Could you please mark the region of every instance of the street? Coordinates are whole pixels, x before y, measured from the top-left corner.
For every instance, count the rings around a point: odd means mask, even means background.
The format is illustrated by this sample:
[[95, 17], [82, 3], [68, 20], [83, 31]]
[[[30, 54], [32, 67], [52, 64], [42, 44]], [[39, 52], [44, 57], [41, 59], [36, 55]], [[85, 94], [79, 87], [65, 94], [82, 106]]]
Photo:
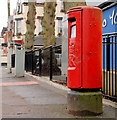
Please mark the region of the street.
[[[7, 69], [4, 67], [2, 67], [2, 71], [0, 76], [3, 75], [0, 78], [2, 80], [2, 84], [1, 82], [0, 87], [2, 87], [2, 118], [79, 118], [78, 116], [74, 116], [68, 113], [67, 108], [67, 91], [65, 90], [59, 89], [53, 86], [48, 84], [45, 82], [40, 81], [28, 75], [24, 75], [26, 76], [22, 78], [16, 78], [13, 73], [9, 74], [7, 73]], [[104, 107], [104, 113], [101, 115], [96, 117], [99, 118], [115, 118], [115, 114], [116, 114], [115, 110], [116, 110], [114, 107], [104, 104], [103, 109]]]

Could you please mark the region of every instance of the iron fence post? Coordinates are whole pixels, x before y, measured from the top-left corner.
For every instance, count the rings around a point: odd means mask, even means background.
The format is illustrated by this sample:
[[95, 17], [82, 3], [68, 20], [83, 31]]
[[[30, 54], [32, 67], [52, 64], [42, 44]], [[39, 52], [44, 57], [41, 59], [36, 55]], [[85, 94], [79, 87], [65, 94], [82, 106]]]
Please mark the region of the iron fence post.
[[110, 37], [109, 36], [105, 39], [107, 39], [107, 53], [106, 51], [107, 59], [107, 71], [110, 71]]
[[115, 36], [115, 97], [117, 97], [117, 78], [116, 74], [117, 68], [117, 33]]
[[39, 76], [41, 77], [42, 64], [42, 57], [41, 59], [42, 55], [41, 57], [42, 50], [40, 49], [39, 49]]
[[32, 53], [30, 52], [29, 51], [27, 56], [29, 56], [27, 58], [28, 63], [27, 66], [28, 64], [27, 68], [28, 66], [28, 71], [31, 72], [32, 68]]
[[33, 56], [34, 51], [32, 49], [31, 53], [32, 53], [31, 57], [32, 55], [32, 75], [33, 73], [33, 60], [34, 54]]
[[50, 79], [52, 82], [52, 54], [53, 50], [52, 46], [50, 46]]
[[107, 69], [106, 74], [106, 94], [109, 94], [109, 87], [108, 86], [110, 82], [110, 36], [108, 35], [106, 39], [107, 46], [106, 47], [106, 65]]
[[25, 53], [25, 69], [27, 73], [27, 50]]

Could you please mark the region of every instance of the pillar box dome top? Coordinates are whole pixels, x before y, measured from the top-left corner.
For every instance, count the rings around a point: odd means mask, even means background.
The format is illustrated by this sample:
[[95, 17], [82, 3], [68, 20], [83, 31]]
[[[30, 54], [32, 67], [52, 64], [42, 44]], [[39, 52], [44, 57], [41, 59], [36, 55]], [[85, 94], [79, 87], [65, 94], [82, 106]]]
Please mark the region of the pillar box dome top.
[[76, 6], [78, 7], [74, 7], [70, 9], [67, 13], [67, 14], [71, 12], [82, 11], [82, 10], [93, 9], [101, 10], [101, 9], [97, 7], [85, 6]]

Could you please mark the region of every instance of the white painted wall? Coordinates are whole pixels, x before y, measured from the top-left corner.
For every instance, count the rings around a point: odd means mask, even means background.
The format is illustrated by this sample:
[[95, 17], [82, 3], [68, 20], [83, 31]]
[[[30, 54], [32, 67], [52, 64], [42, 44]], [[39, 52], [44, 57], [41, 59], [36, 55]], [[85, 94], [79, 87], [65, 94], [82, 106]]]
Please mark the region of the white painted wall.
[[[24, 34], [26, 33], [26, 22], [27, 18], [28, 6], [23, 5], [23, 14], [17, 15], [14, 16], [14, 19], [19, 18], [23, 18], [21, 25], [21, 33]], [[44, 8], [41, 6], [36, 6], [36, 11], [37, 13], [35, 19], [35, 26], [36, 24], [35, 34], [38, 35], [39, 31], [39, 19], [37, 19], [37, 16], [43, 16]], [[61, 10], [61, 4], [60, 0], [57, 0], [56, 13], [55, 12], [56, 16], [55, 18], [58, 17], [63, 17], [64, 15], [64, 13], [59, 11]], [[55, 19], [55, 36], [59, 35], [58, 34], [58, 20]]]

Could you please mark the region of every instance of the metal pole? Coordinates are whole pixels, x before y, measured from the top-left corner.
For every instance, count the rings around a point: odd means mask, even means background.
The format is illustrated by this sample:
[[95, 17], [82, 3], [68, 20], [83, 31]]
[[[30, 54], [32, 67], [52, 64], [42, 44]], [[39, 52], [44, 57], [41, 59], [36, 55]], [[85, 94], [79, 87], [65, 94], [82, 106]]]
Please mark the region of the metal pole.
[[110, 82], [110, 38], [111, 37], [107, 36], [106, 41], [106, 69], [107, 67], [106, 76], [106, 94], [109, 94], [109, 90], [110, 90], [108, 86]]
[[25, 53], [25, 69], [27, 73], [27, 50]]
[[42, 57], [41, 59], [42, 55], [41, 57], [42, 50], [40, 49], [39, 49], [39, 76], [41, 77], [42, 64]]
[[50, 46], [50, 79], [52, 82], [52, 53], [53, 51], [52, 46]]
[[115, 97], [117, 97], [117, 79], [116, 78], [117, 78], [116, 74], [117, 68], [117, 42], [116, 44], [117, 40], [117, 36], [115, 35]]
[[34, 51], [33, 50], [31, 51], [32, 55], [32, 75], [33, 73], [33, 63]]
[[106, 52], [107, 56], [107, 71], [110, 71], [110, 37], [109, 36], [105, 39], [107, 39], [107, 54]]

